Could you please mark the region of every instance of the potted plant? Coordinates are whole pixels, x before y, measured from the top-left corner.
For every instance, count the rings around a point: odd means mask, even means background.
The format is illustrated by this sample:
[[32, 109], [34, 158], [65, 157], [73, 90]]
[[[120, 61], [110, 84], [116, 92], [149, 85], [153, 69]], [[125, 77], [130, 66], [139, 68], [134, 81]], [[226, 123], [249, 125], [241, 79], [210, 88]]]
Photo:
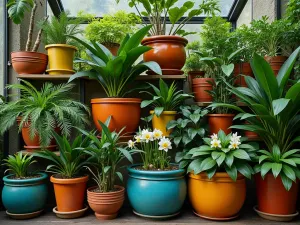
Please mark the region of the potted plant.
[[179, 107], [184, 101], [185, 99], [194, 97], [192, 95], [186, 94], [181, 90], [177, 90], [176, 86], [174, 81], [169, 87], [161, 78], [159, 81], [159, 89], [152, 84], [148, 83], [153, 90], [155, 94], [153, 94], [147, 91], [142, 91], [139, 93], [145, 93], [151, 96], [153, 98], [150, 100], [144, 100], [141, 104], [141, 108], [144, 108], [150, 105], [155, 108], [149, 112], [152, 116], [152, 123], [153, 129], [157, 129], [162, 131], [163, 136], [169, 136], [171, 131], [166, 129], [167, 125], [171, 120], [175, 120], [176, 115], [178, 111], [176, 111]]
[[110, 130], [119, 132], [123, 127], [127, 127], [122, 131], [129, 134], [134, 132], [138, 126], [140, 118], [140, 108], [141, 98], [125, 98], [126, 95], [135, 90], [135, 88], [129, 88], [138, 76], [149, 68], [159, 74], [161, 74], [161, 70], [159, 66], [156, 62], [142, 62], [135, 65], [135, 61], [145, 52], [149, 51], [152, 48], [145, 46], [139, 46], [141, 40], [148, 32], [152, 26], [148, 26], [141, 29], [131, 36], [126, 35], [121, 44], [116, 57], [112, 57], [112, 53], [102, 45], [93, 41], [89, 44], [75, 37], [72, 37], [87, 48], [87, 53], [91, 55], [91, 59], [87, 60], [81, 59], [75, 60], [78, 62], [82, 62], [92, 67], [92, 71], [81, 71], [73, 75], [69, 80], [69, 82], [80, 77], [88, 77], [97, 80], [105, 91], [107, 98], [101, 98], [91, 99], [93, 120], [98, 130], [101, 131], [102, 129], [98, 121], [104, 123], [109, 116], [113, 116], [109, 125]]
[[51, 176], [50, 180], [53, 184], [54, 188], [56, 202], [57, 206], [53, 210], [56, 214], [63, 213], [74, 214], [74, 218], [82, 215], [76, 213], [80, 210], [84, 211], [88, 208], [84, 208], [84, 203], [86, 187], [86, 184], [89, 178], [86, 174], [82, 173], [83, 167], [88, 164], [88, 160], [84, 160], [85, 152], [81, 149], [90, 145], [90, 139], [81, 135], [77, 136], [72, 143], [67, 140], [66, 136], [61, 136], [53, 132], [53, 135], [58, 145], [59, 152], [59, 156], [52, 152], [47, 150], [42, 151], [34, 153], [34, 156], [45, 159], [51, 161], [51, 164], [47, 166], [46, 171], [55, 174]]
[[26, 219], [34, 217], [39, 215], [43, 211], [46, 204], [47, 196], [48, 192], [47, 183], [47, 174], [40, 172], [29, 172], [29, 166], [36, 162], [33, 160], [33, 156], [24, 155], [20, 152], [14, 155], [10, 155], [7, 159], [4, 159], [4, 163], [3, 165], [7, 167], [7, 171], [12, 172], [4, 177], [3, 176], [4, 186], [2, 192], [2, 200], [3, 204], [7, 211], [5, 212], [11, 217], [17, 219]]
[[55, 151], [56, 147], [53, 137], [52, 132], [55, 131], [64, 135], [69, 136], [71, 132], [71, 127], [72, 125], [81, 127], [82, 126], [89, 123], [86, 113], [89, 113], [89, 109], [85, 105], [70, 98], [69, 95], [74, 85], [70, 84], [53, 85], [52, 83], [45, 83], [40, 91], [27, 81], [21, 80], [21, 84], [13, 84], [6, 87], [9, 89], [14, 89], [20, 91], [21, 94], [20, 99], [3, 104], [0, 108], [0, 116], [1, 136], [14, 125], [17, 120], [20, 132], [22, 132], [22, 136], [25, 143], [25, 149], [33, 151], [44, 148]]
[[179, 214], [186, 196], [186, 184], [184, 176], [185, 170], [178, 167], [178, 165], [170, 163], [170, 158], [168, 155], [168, 151], [172, 148], [171, 141], [167, 138], [164, 137], [162, 131], [154, 129], [152, 133], [149, 129], [144, 129], [136, 134], [135, 139], [128, 142], [128, 147], [132, 149], [138, 149], [141, 153], [143, 164], [138, 164], [132, 165], [127, 168], [129, 175], [127, 183], [127, 193], [129, 201], [135, 214], [144, 217], [162, 219], [172, 217]]
[[[32, 46], [33, 32], [35, 19], [36, 11], [38, 7], [38, 4], [36, 0], [24, 0], [20, 1], [10, 0], [7, 3], [8, 12], [9, 16], [15, 24], [21, 24], [24, 17], [24, 13], [31, 10], [27, 41], [26, 44], [25, 51], [11, 52], [11, 59], [12, 65], [15, 71], [19, 74], [43, 74], [47, 68], [48, 60], [48, 56], [45, 54], [37, 52], [41, 41], [42, 29], [39, 30], [36, 40], [33, 47]], [[42, 6], [44, 4], [40, 3]]]
[[228, 85], [229, 90], [240, 98], [243, 103], [252, 111], [247, 113], [241, 108], [233, 105], [213, 104], [216, 107], [221, 106], [233, 108], [241, 112], [237, 118], [243, 119], [247, 119], [250, 124], [246, 125], [237, 125], [231, 127], [234, 128], [256, 132], [264, 142], [265, 148], [258, 152], [259, 160], [255, 167], [258, 204], [256, 209], [261, 216], [266, 213], [276, 215], [274, 219], [282, 219], [281, 217], [292, 219], [295, 215], [298, 190], [299, 172], [299, 150], [294, 148], [296, 143], [299, 142], [299, 121], [298, 117], [299, 109], [298, 105], [299, 101], [300, 84], [296, 83], [291, 86], [287, 84], [294, 64], [300, 52], [299, 46], [291, 55], [281, 68], [276, 78], [270, 66], [261, 56], [255, 54], [251, 62], [251, 66], [256, 79], [249, 77], [244, 77], [249, 88], [236, 88]]
[[93, 133], [81, 132], [91, 141], [89, 146], [82, 149], [90, 156], [89, 161], [95, 166], [96, 170], [95, 173], [91, 167], [86, 167], [91, 173], [97, 185], [87, 189], [87, 198], [89, 205], [94, 212], [97, 218], [103, 220], [113, 219], [116, 218], [119, 210], [122, 206], [125, 198], [125, 188], [119, 185], [116, 185], [116, 176], [123, 182], [123, 176], [118, 170], [118, 166], [122, 159], [127, 158], [132, 164], [133, 160], [131, 155], [136, 151], [134, 150], [129, 151], [121, 147], [119, 142], [122, 129], [119, 133], [109, 131], [108, 127], [111, 117], [109, 117], [105, 124], [99, 121], [102, 128], [102, 131], [100, 139]]
[[48, 53], [49, 61], [49, 68], [47, 71], [50, 75], [71, 74], [76, 73], [73, 69], [73, 62], [75, 53], [77, 49], [72, 42], [73, 40], [69, 37], [72, 35], [76, 35], [82, 33], [82, 31], [79, 27], [82, 20], [81, 18], [73, 19], [68, 18], [68, 13], [63, 12], [58, 16], [60, 17], [52, 16], [50, 20], [39, 25], [44, 30], [44, 36], [43, 40], [46, 46], [45, 47]]
[[137, 25], [141, 23], [141, 19], [133, 13], [126, 13], [123, 9], [113, 14], [105, 14], [101, 19], [93, 18], [86, 27], [84, 32], [85, 36], [88, 40], [98, 42], [105, 46], [106, 48], [110, 50], [113, 55], [116, 56], [121, 42], [128, 33], [133, 34], [137, 29]]
[[250, 165], [251, 161], [256, 157], [256, 147], [249, 144], [242, 144], [241, 136], [236, 133], [226, 135], [221, 129], [218, 134], [214, 134], [209, 138], [203, 138], [205, 144], [190, 150], [184, 154], [178, 152], [176, 158], [181, 168], [187, 167], [187, 171], [189, 175], [188, 188], [189, 198], [195, 214], [205, 219], [218, 220], [229, 220], [237, 217], [239, 212], [243, 205], [246, 197], [246, 184], [245, 177], [250, 179], [254, 171]]
[[[144, 62], [153, 61], [158, 63], [162, 69], [163, 75], [171, 75], [169, 74], [178, 75], [183, 74], [182, 67], [184, 66], [186, 58], [185, 47], [188, 42], [183, 36], [187, 35], [188, 33], [182, 30], [185, 24], [195, 16], [203, 15], [203, 13], [208, 15], [214, 13], [215, 10], [219, 10], [218, 3], [216, 0], [208, 0], [204, 1], [197, 7], [193, 1], [185, 1], [183, 5], [180, 7], [175, 6], [177, 1], [172, 1], [128, 0], [130, 7], [135, 7], [139, 15], [147, 17], [152, 27], [149, 31], [150, 37], [144, 38], [141, 44], [147, 46], [154, 48], [150, 51], [144, 53]], [[168, 17], [172, 25], [168, 32], [166, 28], [167, 19]], [[184, 14], [187, 14], [186, 18], [180, 21]], [[144, 7], [145, 11], [140, 11], [140, 7]], [[150, 75], [156, 72], [154, 71], [149, 71]], [[178, 22], [177, 26], [174, 25]]]

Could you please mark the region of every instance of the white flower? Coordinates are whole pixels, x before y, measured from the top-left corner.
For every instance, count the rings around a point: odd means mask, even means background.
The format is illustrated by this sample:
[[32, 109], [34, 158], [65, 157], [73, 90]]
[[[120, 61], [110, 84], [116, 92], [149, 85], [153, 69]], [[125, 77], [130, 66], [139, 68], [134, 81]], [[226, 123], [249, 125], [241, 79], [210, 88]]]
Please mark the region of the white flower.
[[213, 133], [215, 134], [211, 135], [211, 139], [213, 140], [217, 140], [218, 138], [217, 134]]
[[153, 141], [153, 133], [147, 130], [148, 129], [143, 129], [142, 132], [142, 141], [145, 141], [147, 144], [149, 141]]
[[236, 140], [233, 141], [231, 141], [229, 147], [231, 149], [238, 149], [240, 144], [242, 143]]
[[156, 140], [161, 139], [163, 134], [161, 130], [155, 129], [154, 128], [153, 134], [153, 138]]
[[137, 135], [134, 137], [137, 143], [140, 143], [142, 138], [141, 135]]
[[169, 139], [164, 137], [163, 136], [159, 142], [159, 150], [165, 150], [163, 151], [168, 152], [169, 149], [172, 149], [171, 143]]
[[221, 141], [217, 139], [212, 139], [211, 144], [211, 148], [221, 148]]
[[134, 149], [135, 144], [136, 143], [131, 140], [129, 140], [128, 143], [128, 147], [132, 149], [133, 147]]
[[231, 142], [240, 142], [240, 140], [241, 136], [238, 136], [237, 132], [235, 133], [233, 133], [231, 137]]

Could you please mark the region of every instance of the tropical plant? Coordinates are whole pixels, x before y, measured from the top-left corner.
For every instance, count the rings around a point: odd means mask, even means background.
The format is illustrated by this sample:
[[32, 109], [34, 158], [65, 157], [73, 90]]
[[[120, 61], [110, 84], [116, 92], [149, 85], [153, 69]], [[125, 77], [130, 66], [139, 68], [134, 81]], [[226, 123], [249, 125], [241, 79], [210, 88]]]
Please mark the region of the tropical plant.
[[108, 192], [114, 190], [115, 181], [115, 177], [118, 176], [121, 181], [123, 181], [123, 176], [118, 170], [118, 165], [124, 158], [128, 159], [133, 164], [133, 160], [131, 154], [133, 154], [137, 151], [133, 150], [129, 151], [122, 147], [121, 143], [119, 142], [120, 138], [120, 135], [124, 128], [118, 133], [109, 131], [108, 126], [110, 122], [111, 118], [110, 116], [105, 123], [99, 122], [102, 128], [101, 138], [97, 137], [96, 133], [89, 133], [83, 130], [79, 129], [83, 135], [85, 135], [90, 141], [90, 145], [86, 147], [80, 149], [90, 156], [88, 160], [96, 168], [96, 172], [94, 172], [91, 166], [85, 167], [93, 174], [93, 179], [97, 184], [99, 192]]
[[189, 98], [193, 98], [193, 96], [188, 94], [184, 94], [182, 90], [177, 90], [175, 82], [173, 82], [170, 86], [170, 88], [161, 78], [159, 81], [159, 88], [150, 83], [148, 83], [150, 87], [152, 87], [153, 90], [155, 94], [153, 94], [148, 91], [142, 91], [139, 93], [145, 93], [151, 96], [153, 100], [146, 100], [142, 101], [141, 106], [141, 108], [144, 108], [150, 105], [154, 106], [154, 114], [158, 117], [160, 116], [163, 111], [176, 111], [181, 104], [182, 104], [185, 99]]
[[[286, 189], [290, 188], [295, 176], [299, 177], [298, 169], [294, 165], [299, 163], [299, 154], [294, 153], [298, 151], [291, 150], [296, 142], [300, 141], [299, 131], [300, 127], [299, 105], [300, 99], [300, 82], [296, 83], [289, 87], [288, 82], [294, 64], [300, 52], [299, 46], [291, 55], [281, 68], [276, 78], [269, 64], [260, 56], [255, 54], [251, 62], [251, 66], [256, 79], [245, 75], [245, 80], [248, 87], [234, 87], [228, 83], [227, 88], [241, 100], [251, 111], [247, 112], [243, 109], [234, 105], [213, 103], [210, 107], [226, 107], [234, 109], [240, 112], [234, 119], [248, 120], [249, 124], [245, 125], [234, 125], [232, 128], [256, 132], [264, 142], [268, 151], [271, 155], [264, 151], [259, 156], [263, 155], [268, 162], [277, 163], [283, 163], [290, 162], [290, 170], [284, 169], [282, 164], [282, 172], [279, 174]], [[256, 172], [263, 170], [262, 176], [269, 167], [260, 165], [256, 167]], [[278, 169], [274, 168], [275, 174], [281, 170], [278, 164]], [[289, 156], [293, 156], [293, 160], [289, 160]], [[263, 162], [262, 157], [259, 164]], [[287, 158], [287, 160], [280, 160]]]
[[191, 71], [203, 71], [206, 69], [205, 64], [201, 61], [200, 60], [200, 56], [194, 53], [195, 51], [199, 51], [201, 46], [200, 42], [198, 41], [194, 41], [187, 44], [186, 48], [188, 55], [187, 53], [187, 58], [184, 67], [185, 74]]
[[172, 138], [174, 143], [176, 147], [184, 150], [191, 149], [202, 144], [202, 139], [205, 135], [206, 131], [204, 127], [203, 118], [209, 112], [206, 109], [202, 110], [200, 106], [194, 105], [190, 106], [180, 106], [180, 113], [183, 117], [176, 120], [170, 121], [167, 125], [167, 130], [173, 129], [169, 137]]
[[182, 152], [177, 153], [176, 158], [178, 163], [180, 161], [179, 167], [183, 168], [187, 167], [187, 172], [193, 172], [194, 174], [198, 174], [202, 172], [206, 172], [209, 179], [210, 179], [214, 176], [216, 172], [221, 172], [225, 171], [230, 176], [232, 180], [236, 181], [238, 172], [242, 174], [246, 177], [250, 179], [254, 172], [250, 164], [252, 160], [255, 160], [256, 156], [257, 147], [254, 143], [252, 144], [242, 144], [242, 139], [237, 133], [225, 135], [224, 131], [220, 130], [218, 134], [214, 134], [209, 138], [203, 138], [205, 145], [198, 147], [192, 149], [185, 154]]
[[69, 13], [67, 12], [63, 12], [58, 16], [60, 17], [52, 16], [50, 20], [51, 21], [41, 22], [39, 25], [44, 32], [43, 42], [47, 45], [52, 44], [67, 44], [72, 45], [73, 40], [69, 37], [72, 35], [77, 35], [82, 33], [83, 32], [80, 28], [80, 25], [83, 20], [82, 18], [71, 19], [68, 17]]
[[70, 98], [70, 92], [74, 86], [73, 84], [66, 84], [54, 85], [48, 82], [44, 84], [40, 91], [27, 81], [21, 80], [21, 84], [14, 84], [6, 86], [9, 89], [14, 89], [20, 91], [20, 99], [3, 104], [0, 108], [0, 123], [1, 129], [0, 133], [1, 135], [15, 124], [17, 118], [22, 117], [19, 126], [19, 131], [21, 131], [23, 127], [29, 125], [30, 138], [34, 138], [37, 133], [40, 138], [40, 143], [43, 147], [48, 146], [53, 136], [53, 131], [57, 128], [59, 128], [62, 134], [66, 136], [70, 136], [72, 125], [81, 127], [89, 123], [87, 113], [89, 113], [89, 109], [85, 105]]
[[[8, 0], [7, 4], [8, 12], [9, 17], [10, 17], [15, 24], [21, 24], [21, 23], [24, 18], [25, 12], [31, 10], [30, 20], [29, 25], [28, 34], [25, 51], [30, 51], [35, 52], [38, 50], [41, 40], [41, 38], [43, 30], [41, 28], [39, 31], [35, 42], [33, 47], [31, 48], [32, 44], [34, 24], [35, 22], [35, 17], [38, 4], [36, 0]], [[40, 0], [39, 3], [42, 7], [44, 5], [43, 4]], [[43, 21], [42, 23], [46, 21], [48, 17], [46, 17]]]
[[60, 136], [55, 132], [52, 133], [57, 143], [60, 155], [58, 156], [53, 152], [48, 150], [44, 150], [39, 152], [34, 153], [34, 157], [39, 157], [50, 161], [54, 164], [47, 165], [46, 171], [52, 173], [56, 174], [62, 179], [69, 179], [78, 177], [83, 167], [87, 165], [89, 161], [84, 159], [85, 153], [81, 148], [84, 148], [90, 145], [90, 139], [81, 135], [77, 136], [72, 143], [69, 142], [66, 136]]
[[106, 14], [100, 19], [96, 18], [92, 19], [90, 23], [86, 27], [84, 32], [85, 36], [88, 40], [98, 42], [107, 46], [115, 45], [116, 44], [120, 44], [123, 39], [125, 38], [126, 34], [133, 34], [137, 29], [137, 25], [141, 23], [141, 19], [133, 13], [127, 13], [121, 9], [114, 14]]
[[80, 62], [91, 66], [92, 70], [90, 71], [82, 71], [72, 75], [68, 82], [80, 77], [88, 77], [96, 80], [100, 83], [108, 97], [122, 97], [136, 89], [133, 88], [128, 91], [128, 87], [140, 74], [149, 69], [160, 75], [161, 73], [160, 66], [155, 62], [142, 62], [135, 65], [135, 61], [144, 53], [150, 50], [152, 48], [145, 46], [139, 46], [141, 41], [152, 27], [148, 26], [141, 29], [130, 37], [128, 33], [121, 43], [117, 56], [115, 58], [112, 54], [106, 47], [93, 41], [89, 44], [76, 37], [72, 36], [72, 38], [80, 43], [87, 48], [86, 52], [90, 59], [91, 60], [79, 59], [75, 60], [75, 62]]
[[[181, 7], [174, 6], [179, 0], [165, 0], [161, 1], [143, 0], [128, 0], [129, 6], [135, 8], [141, 18], [146, 17], [151, 25], [153, 25], [151, 30], [149, 32], [150, 36], [157, 35], [166, 35], [167, 33], [170, 35], [176, 35], [176, 34], [184, 36], [190, 34], [181, 29], [185, 26], [185, 24], [195, 16], [203, 15], [204, 14], [209, 15], [214, 14], [215, 11], [220, 11], [219, 6], [217, 0], [203, 0], [201, 4], [197, 7], [193, 1], [185, 1]], [[167, 32], [166, 25], [168, 17], [172, 25], [169, 32]], [[181, 21], [179, 20], [186, 14], [187, 14], [186, 18]], [[141, 4], [145, 11], [140, 11], [140, 6]], [[146, 26], [149, 22], [143, 21]], [[179, 22], [179, 23], [175, 28], [175, 24]], [[120, 0], [116, 0], [117, 4]]]
[[[135, 135], [134, 140], [128, 140], [128, 148], [135, 149], [139, 152], [141, 152], [143, 163], [143, 168], [146, 170], [164, 170], [170, 167], [170, 158], [168, 155], [168, 151], [173, 148], [170, 139], [164, 137], [161, 130], [156, 129], [152, 132], [148, 129], [141, 130]], [[139, 147], [135, 146], [138, 145]]]
[[36, 162], [37, 161], [33, 160], [33, 156], [24, 155], [23, 157], [22, 152], [19, 152], [14, 155], [9, 155], [8, 158], [3, 160], [4, 161], [3, 166], [5, 166], [8, 168], [5, 172], [5, 173], [9, 171], [12, 175], [13, 173], [14, 178], [19, 179], [23, 179], [31, 176], [32, 175], [29, 171], [29, 166]]

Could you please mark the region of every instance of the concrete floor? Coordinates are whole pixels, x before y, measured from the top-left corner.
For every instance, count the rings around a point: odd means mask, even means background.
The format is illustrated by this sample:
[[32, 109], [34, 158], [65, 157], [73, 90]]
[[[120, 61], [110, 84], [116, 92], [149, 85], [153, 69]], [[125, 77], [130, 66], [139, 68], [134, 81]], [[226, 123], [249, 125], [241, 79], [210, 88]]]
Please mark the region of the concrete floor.
[[[20, 221], [10, 219], [5, 213], [4, 211], [0, 211], [0, 224], [3, 225], [56, 225], [64, 225], [70, 224], [79, 225], [106, 224], [118, 225], [127, 224], [157, 225], [181, 225], [185, 224], [192, 225], [206, 224], [215, 225], [220, 225], [220, 222], [206, 220], [195, 216], [190, 208], [186, 207], [179, 216], [171, 219], [162, 221], [146, 219], [136, 216], [132, 212], [129, 208], [122, 209], [119, 215], [115, 220], [107, 221], [103, 221], [97, 220], [92, 211], [88, 211], [84, 217], [76, 219], [70, 220], [59, 219], [52, 213], [50, 209], [39, 217], [30, 220], [26, 220]], [[235, 225], [253, 224], [258, 225], [269, 225], [280, 224], [299, 225], [299, 216], [292, 222], [286, 223], [282, 223], [271, 221], [265, 220], [256, 215], [256, 213], [250, 208], [246, 208], [241, 211], [240, 217], [235, 220], [224, 223]]]

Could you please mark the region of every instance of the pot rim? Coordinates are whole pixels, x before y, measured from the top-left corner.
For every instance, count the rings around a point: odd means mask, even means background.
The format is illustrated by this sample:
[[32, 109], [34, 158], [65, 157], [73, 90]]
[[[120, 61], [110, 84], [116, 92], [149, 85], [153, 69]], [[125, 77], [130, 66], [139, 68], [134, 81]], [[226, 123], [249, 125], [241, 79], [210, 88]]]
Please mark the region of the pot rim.
[[82, 177], [74, 178], [63, 179], [61, 178], [55, 178], [53, 174], [50, 178], [50, 181], [54, 184], [74, 184], [86, 182], [88, 181], [89, 177], [88, 175]]
[[126, 104], [130, 103], [135, 104], [140, 104], [142, 101], [142, 99], [138, 98], [95, 98], [91, 99], [91, 104], [98, 104], [117, 103]]
[[210, 81], [214, 82], [214, 78], [195, 78], [193, 79], [192, 80], [193, 85], [202, 84], [208, 85], [211, 86], [213, 85], [205, 81]]
[[173, 41], [178, 42], [184, 45], [185, 46], [187, 45], [188, 41], [187, 39], [180, 36], [174, 35], [154, 35], [156, 36], [145, 37], [141, 42], [142, 45], [146, 45], [148, 44], [155, 43], [157, 41]]
[[[218, 182], [213, 179], [215, 178], [219, 178], [227, 180], [225, 181], [230, 183], [233, 182], [237, 182], [239, 180], [244, 180], [245, 178], [242, 174], [238, 173], [237, 177], [237, 181], [232, 180], [230, 176], [225, 172], [216, 172], [214, 176], [210, 179], [208, 177], [206, 172], [202, 172], [198, 174], [195, 175], [193, 172], [190, 172], [189, 174], [188, 172], [188, 176], [193, 179], [200, 180], [205, 180], [209, 182]], [[225, 182], [224, 180], [221, 182]]]
[[105, 196], [110, 195], [119, 194], [125, 191], [125, 188], [122, 186], [118, 185], [114, 185], [114, 187], [120, 188], [121, 190], [110, 192], [103, 192], [105, 193], [97, 192], [92, 192], [91, 190], [98, 188], [97, 186], [93, 186], [88, 188], [87, 191], [88, 194], [97, 195]]
[[53, 48], [57, 47], [68, 48], [74, 49], [76, 52], [78, 50], [77, 47], [71, 45], [65, 44], [49, 44], [51, 45], [46, 45], [45, 47], [46, 51], [48, 48]]
[[5, 185], [21, 186], [25, 185], [24, 186], [34, 185], [41, 182], [42, 181], [48, 178], [48, 176], [47, 174], [42, 172], [35, 173], [42, 176], [38, 177], [37, 177], [25, 179], [9, 179], [9, 177], [13, 176], [13, 174], [7, 175], [3, 177], [3, 180]]
[[191, 70], [193, 71], [188, 71], [188, 75], [194, 75], [201, 74], [205, 74], [205, 71], [199, 70]]
[[111, 42], [105, 42], [107, 43], [102, 42], [101, 44], [105, 46], [106, 48], [106, 46], [113, 47], [120, 47], [120, 44], [119, 43]]
[[233, 117], [236, 115], [234, 114], [208, 114], [205, 116], [212, 117]]
[[48, 57], [48, 55], [44, 53], [31, 51], [13, 51], [12, 50], [11, 55], [15, 53], [19, 53], [22, 52], [23, 53], [24, 52], [32, 54], [44, 55], [44, 56]]
[[[163, 115], [176, 115], [177, 113], [177, 111], [164, 111], [160, 114]], [[154, 110], [150, 110], [150, 114], [154, 114]]]
[[278, 59], [285, 60], [289, 58], [286, 56], [281, 55], [273, 56], [266, 56], [268, 55], [264, 56], [264, 59], [268, 61], [269, 60], [273, 61], [274, 59]]

